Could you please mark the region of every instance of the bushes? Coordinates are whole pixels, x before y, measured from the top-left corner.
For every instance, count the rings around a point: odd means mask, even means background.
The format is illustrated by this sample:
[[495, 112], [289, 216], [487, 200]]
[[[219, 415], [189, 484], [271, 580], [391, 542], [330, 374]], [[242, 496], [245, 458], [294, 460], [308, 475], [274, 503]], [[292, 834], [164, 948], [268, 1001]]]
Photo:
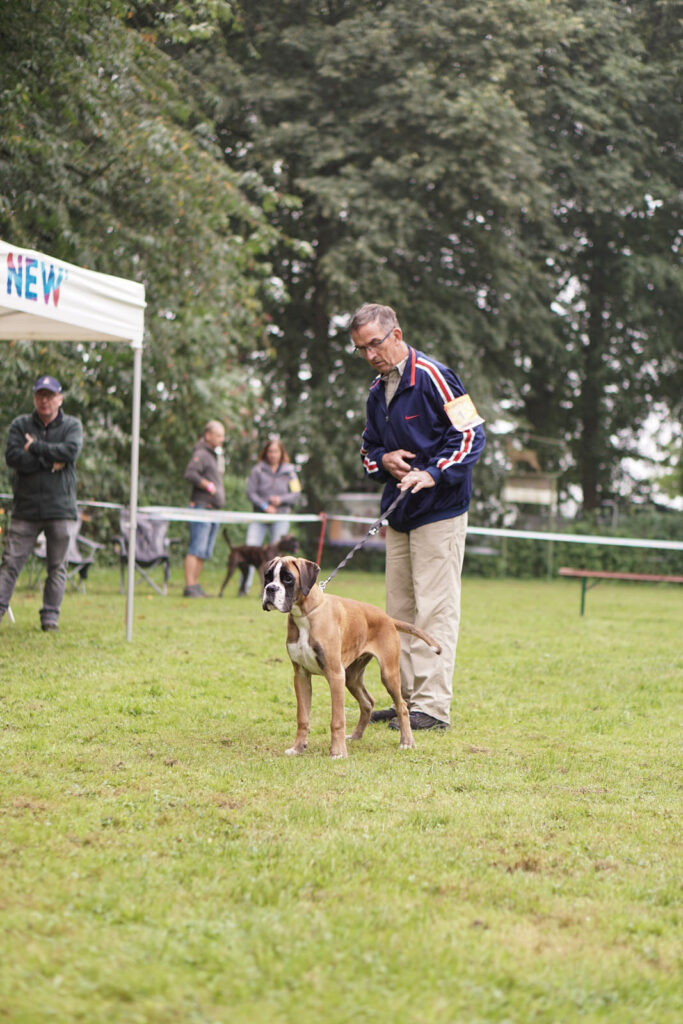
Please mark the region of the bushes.
[[[535, 578], [556, 574], [558, 568], [563, 565], [604, 571], [683, 575], [683, 550], [615, 546], [604, 544], [520, 539], [504, 537], [493, 539], [500, 553], [496, 555], [466, 554], [465, 571], [468, 575], [485, 577], [502, 576], [521, 578]], [[586, 516], [579, 521], [549, 525], [537, 531], [578, 535], [670, 541], [683, 541], [682, 513], [660, 511], [649, 509], [636, 509], [623, 516], [617, 527], [607, 527], [594, 516]], [[470, 546], [476, 548], [475, 538], [470, 537]]]

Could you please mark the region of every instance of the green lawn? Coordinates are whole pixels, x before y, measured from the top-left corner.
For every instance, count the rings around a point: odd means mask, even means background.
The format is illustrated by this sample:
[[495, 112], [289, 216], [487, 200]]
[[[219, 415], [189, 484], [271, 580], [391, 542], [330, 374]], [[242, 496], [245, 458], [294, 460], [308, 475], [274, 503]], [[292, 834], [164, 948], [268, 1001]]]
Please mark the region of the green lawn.
[[[443, 734], [417, 734], [415, 751], [399, 751], [397, 733], [373, 725], [344, 762], [329, 760], [329, 694], [324, 679], [314, 680], [313, 720], [308, 752], [300, 759], [283, 756], [295, 732], [295, 704], [284, 641], [285, 616], [261, 611], [258, 597], [204, 601], [182, 599], [178, 568], [168, 598], [137, 589], [133, 643], [127, 645], [116, 570], [94, 570], [87, 595], [66, 596], [59, 635], [43, 634], [38, 627], [39, 596], [21, 587], [12, 602], [17, 621], [0, 625], [0, 1021], [284, 1024], [360, 1022], [678, 1022], [681, 1018], [681, 715], [683, 588], [603, 583], [589, 594], [583, 619], [579, 617], [579, 583], [465, 580], [452, 730]], [[331, 585], [331, 591], [383, 604], [383, 577], [345, 571]], [[388, 702], [373, 668], [369, 688], [381, 705]], [[216, 592], [223, 574], [217, 565], [202, 581]]]

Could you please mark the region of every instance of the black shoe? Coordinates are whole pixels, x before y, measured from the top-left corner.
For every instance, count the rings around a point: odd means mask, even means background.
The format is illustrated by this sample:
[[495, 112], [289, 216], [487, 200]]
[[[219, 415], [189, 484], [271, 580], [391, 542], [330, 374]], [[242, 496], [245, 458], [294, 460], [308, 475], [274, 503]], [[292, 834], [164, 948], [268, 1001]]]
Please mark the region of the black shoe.
[[42, 631], [47, 632], [56, 632], [59, 628], [57, 622], [43, 622], [41, 625]]
[[[433, 730], [431, 729], [445, 730], [450, 728], [449, 724], [433, 717], [423, 712], [410, 712], [409, 717], [412, 730]], [[389, 722], [389, 728], [398, 730], [399, 726], [398, 722]]]
[[370, 721], [372, 723], [385, 721], [389, 721], [397, 717], [397, 713], [395, 707], [391, 707], [371, 712]]
[[191, 598], [200, 597], [206, 597], [208, 596], [202, 589], [201, 585], [198, 584], [184, 587], [183, 596]]

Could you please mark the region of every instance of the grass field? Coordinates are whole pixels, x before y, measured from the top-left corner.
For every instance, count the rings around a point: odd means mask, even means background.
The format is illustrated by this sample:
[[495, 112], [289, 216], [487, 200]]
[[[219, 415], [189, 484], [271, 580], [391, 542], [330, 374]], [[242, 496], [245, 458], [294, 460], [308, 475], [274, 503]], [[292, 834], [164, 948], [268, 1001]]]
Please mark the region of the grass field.
[[[443, 734], [418, 734], [415, 751], [399, 751], [397, 733], [374, 725], [345, 761], [329, 760], [329, 695], [324, 679], [314, 680], [313, 726], [306, 756], [284, 757], [295, 728], [295, 705], [284, 642], [285, 616], [261, 612], [259, 598], [185, 601], [178, 579], [167, 598], [137, 590], [133, 644], [124, 642], [124, 602], [114, 570], [95, 570], [87, 594], [66, 596], [59, 635], [39, 632], [37, 594], [19, 588], [12, 603], [17, 621], [0, 625], [0, 1021], [300, 1024], [356, 1022], [677, 1022], [681, 1020], [681, 779], [680, 775], [683, 588], [604, 584], [589, 593], [585, 618], [579, 617], [579, 583], [465, 580], [452, 730]], [[383, 604], [383, 577], [347, 571], [334, 580], [333, 591]], [[380, 705], [388, 703], [373, 668], [368, 686]], [[216, 590], [221, 576], [218, 567], [202, 582]]]

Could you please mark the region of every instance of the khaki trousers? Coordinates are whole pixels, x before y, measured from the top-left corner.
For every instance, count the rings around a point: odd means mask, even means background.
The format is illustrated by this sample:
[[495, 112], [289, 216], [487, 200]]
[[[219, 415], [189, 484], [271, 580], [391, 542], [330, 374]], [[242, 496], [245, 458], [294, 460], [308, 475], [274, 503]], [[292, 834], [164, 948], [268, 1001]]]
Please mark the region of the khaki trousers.
[[401, 633], [401, 682], [403, 696], [411, 711], [424, 712], [441, 721], [449, 723], [453, 680], [460, 616], [461, 574], [465, 547], [467, 518], [466, 514], [420, 527], [405, 534], [386, 527], [386, 607], [389, 615], [418, 626], [441, 644], [442, 652], [439, 656], [420, 640]]

